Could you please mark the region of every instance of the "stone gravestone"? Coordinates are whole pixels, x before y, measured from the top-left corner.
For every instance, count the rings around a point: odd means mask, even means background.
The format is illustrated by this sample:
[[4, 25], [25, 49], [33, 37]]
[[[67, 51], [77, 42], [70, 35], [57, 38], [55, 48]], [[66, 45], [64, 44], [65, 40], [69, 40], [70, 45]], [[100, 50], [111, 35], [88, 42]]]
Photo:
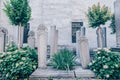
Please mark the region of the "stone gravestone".
[[4, 52], [4, 46], [5, 48], [4, 43], [5, 43], [4, 36], [4, 32], [3, 34], [2, 30], [0, 30], [0, 52]]
[[107, 36], [106, 31], [106, 27], [103, 27], [103, 47], [107, 47]]
[[57, 48], [58, 38], [57, 40], [58, 36], [58, 31], [56, 30], [56, 26], [51, 26], [51, 32], [50, 41], [51, 39], [50, 44], [50, 57], [51, 57], [57, 52]]
[[103, 36], [103, 29], [100, 27], [98, 27], [96, 31], [97, 36], [97, 40], [98, 48], [103, 48], [104, 46], [103, 47], [104, 44], [103, 39], [104, 41]]
[[116, 41], [117, 47], [120, 47], [120, 0], [116, 0], [114, 5], [115, 9], [114, 8], [115, 14], [115, 19], [116, 31]]
[[54, 53], [57, 53], [58, 49], [58, 30], [56, 30], [55, 33], [55, 46]]
[[29, 47], [33, 48], [34, 50], [35, 46], [35, 33], [33, 31], [29, 31], [28, 36], [29, 36], [28, 39], [28, 43]]
[[79, 54], [80, 52], [79, 47], [79, 43], [80, 33], [81, 35], [80, 31], [76, 31], [76, 52], [78, 59], [80, 57]]
[[81, 27], [81, 36], [85, 36], [86, 30], [86, 28], [85, 27]]
[[41, 68], [46, 68], [46, 64], [47, 52], [47, 29], [44, 25], [40, 25], [38, 28], [38, 33], [37, 31], [38, 37], [37, 35], [38, 40], [37, 44], [39, 45], [37, 46], [38, 48], [38, 67]]
[[79, 41], [80, 49], [80, 59], [82, 67], [82, 68], [86, 68], [87, 66], [90, 62], [90, 57], [89, 50], [88, 39], [85, 37], [80, 37]]

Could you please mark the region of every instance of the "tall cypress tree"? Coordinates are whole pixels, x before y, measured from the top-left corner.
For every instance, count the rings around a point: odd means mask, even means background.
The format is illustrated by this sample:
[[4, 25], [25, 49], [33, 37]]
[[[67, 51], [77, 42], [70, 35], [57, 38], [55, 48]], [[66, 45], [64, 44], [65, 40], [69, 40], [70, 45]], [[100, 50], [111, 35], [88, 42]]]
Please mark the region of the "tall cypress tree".
[[14, 25], [19, 27], [19, 34], [18, 43], [18, 47], [20, 50], [21, 36], [21, 27], [22, 27], [30, 20], [31, 14], [31, 9], [29, 5], [28, 0], [9, 0], [11, 1], [6, 1], [6, 3], [4, 3], [5, 7], [4, 10], [9, 19], [13, 26]]

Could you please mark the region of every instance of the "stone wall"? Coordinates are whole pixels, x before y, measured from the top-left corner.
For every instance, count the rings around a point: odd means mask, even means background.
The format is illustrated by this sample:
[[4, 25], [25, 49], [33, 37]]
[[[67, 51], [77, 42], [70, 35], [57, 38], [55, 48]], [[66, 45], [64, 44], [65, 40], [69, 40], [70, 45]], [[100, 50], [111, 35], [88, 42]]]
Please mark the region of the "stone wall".
[[[48, 29], [48, 39], [50, 39], [50, 26], [55, 25], [56, 25], [58, 32], [59, 30], [58, 41], [58, 45], [70, 45], [74, 46], [76, 45], [72, 43], [71, 28], [71, 22], [78, 22], [82, 21], [84, 22], [84, 26], [87, 28], [86, 31], [86, 36], [87, 36], [89, 41], [90, 47], [97, 47], [96, 34], [95, 28], [94, 30], [89, 28], [88, 27], [87, 19], [85, 13], [87, 12], [88, 6], [90, 6], [96, 3], [98, 3], [98, 0], [29, 0], [31, 8], [32, 8], [32, 16], [30, 22], [30, 30], [33, 30], [35, 33], [35, 38], [37, 38], [37, 28], [39, 25], [40, 24], [45, 24], [45, 25]], [[9, 29], [8, 34], [13, 36], [13, 39], [16, 43], [17, 41], [17, 35], [18, 37], [17, 31], [17, 27], [14, 27], [9, 24], [9, 20], [8, 19], [4, 13], [2, 9], [3, 9], [3, 0], [0, 0], [0, 19], [0, 25]], [[110, 47], [115, 46], [116, 42], [115, 41], [115, 35], [110, 35], [110, 30], [111, 29], [107, 29], [107, 35], [109, 35], [110, 36], [107, 36], [108, 47]], [[113, 13], [113, 6], [114, 0], [109, 1], [109, 2], [106, 0], [100, 0], [100, 2], [102, 5], [104, 4], [109, 7], [112, 11]], [[50, 40], [48, 40], [48, 44], [50, 44]], [[37, 43], [37, 39], [35, 42]], [[112, 43], [111, 41], [112, 38]], [[107, 24], [106, 26], [108, 26]], [[17, 34], [14, 34], [15, 33]], [[37, 47], [37, 44], [36, 45]]]

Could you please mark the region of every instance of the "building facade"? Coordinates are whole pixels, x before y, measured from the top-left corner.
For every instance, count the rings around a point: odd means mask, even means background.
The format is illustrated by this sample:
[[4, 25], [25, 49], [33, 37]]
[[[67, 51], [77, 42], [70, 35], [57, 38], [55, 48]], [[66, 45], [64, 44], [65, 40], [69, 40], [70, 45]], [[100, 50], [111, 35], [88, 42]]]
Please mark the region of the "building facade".
[[[27, 35], [26, 31], [29, 32], [27, 31], [31, 30], [35, 32], [35, 36], [36, 40], [35, 42], [37, 43], [37, 29], [40, 24], [44, 24], [48, 29], [48, 46], [50, 43], [50, 27], [52, 26], [56, 26], [58, 31], [58, 45], [66, 45], [75, 46], [76, 41], [75, 38], [75, 32], [80, 29], [81, 25], [82, 26], [86, 27], [86, 37], [88, 38], [89, 42], [89, 46], [92, 48], [96, 48], [97, 46], [96, 29], [92, 29], [88, 27], [88, 21], [86, 15], [88, 8], [89, 7], [93, 5], [93, 4], [97, 4], [99, 1], [101, 5], [105, 5], [104, 4], [110, 8], [112, 13], [113, 11], [114, 13], [114, 0], [109, 1], [105, 0], [29, 0], [30, 5], [32, 10], [31, 20], [29, 22], [29, 26], [25, 29], [24, 36], [27, 37]], [[4, 0], [0, 0], [0, 27], [3, 27], [8, 30], [8, 39], [11, 40], [15, 41], [17, 43], [18, 32], [18, 28], [14, 26], [10, 25], [9, 21], [4, 12], [3, 11], [4, 6], [3, 3]], [[115, 35], [111, 35], [110, 33], [110, 29], [108, 28], [109, 24], [108, 22], [106, 25], [102, 25], [106, 27], [107, 27], [107, 46], [110, 47], [115, 47], [116, 45], [116, 39]], [[24, 40], [26, 40], [25, 38]], [[37, 47], [37, 44], [36, 45]]]

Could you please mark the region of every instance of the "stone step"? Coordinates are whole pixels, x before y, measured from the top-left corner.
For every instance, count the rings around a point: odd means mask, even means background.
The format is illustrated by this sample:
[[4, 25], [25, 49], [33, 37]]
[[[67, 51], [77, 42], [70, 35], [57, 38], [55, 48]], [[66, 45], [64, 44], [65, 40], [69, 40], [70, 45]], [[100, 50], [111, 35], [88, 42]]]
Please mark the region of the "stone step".
[[94, 78], [95, 76], [95, 75], [92, 71], [87, 69], [83, 69], [79, 66], [75, 67], [75, 69], [70, 71], [60, 70], [53, 69], [52, 67], [47, 67], [46, 69], [42, 69], [38, 68], [35, 72], [34, 71], [30, 77], [30, 80], [41, 80], [39, 79], [44, 80], [45, 78], [45, 80], [50, 78], [50, 77], [55, 79], [59, 79], [63, 78], [67, 80], [67, 79], [71, 80], [69, 79], [74, 79], [75, 80], [77, 78], [85, 78], [89, 79], [90, 78]]

